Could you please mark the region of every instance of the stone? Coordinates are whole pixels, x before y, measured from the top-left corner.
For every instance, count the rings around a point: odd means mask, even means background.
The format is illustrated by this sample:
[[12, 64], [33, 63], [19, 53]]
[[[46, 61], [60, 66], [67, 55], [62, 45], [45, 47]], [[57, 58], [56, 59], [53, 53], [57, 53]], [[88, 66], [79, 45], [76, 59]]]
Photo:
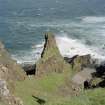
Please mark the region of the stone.
[[79, 72], [80, 71], [84, 69], [82, 68], [90, 67], [94, 65], [93, 62], [93, 61], [90, 55], [78, 56], [79, 55], [75, 56], [74, 56], [72, 60], [71, 58], [71, 62], [73, 71]]
[[45, 36], [45, 42], [44, 47], [42, 52], [41, 57], [37, 63], [36, 64], [36, 75], [40, 75], [47, 74], [54, 72], [61, 73], [65, 71], [66, 70], [70, 70], [70, 65], [67, 63], [66, 63], [64, 59], [61, 55], [57, 46], [55, 38], [53, 34], [51, 33], [46, 33]]
[[7, 89], [6, 82], [5, 80], [0, 80], [0, 97], [7, 97], [9, 94], [9, 90]]
[[91, 81], [93, 77], [92, 78], [92, 73], [96, 72], [95, 71], [95, 69], [89, 68], [84, 68], [84, 69], [73, 76], [72, 81], [74, 83], [78, 85], [84, 86], [85, 81]]

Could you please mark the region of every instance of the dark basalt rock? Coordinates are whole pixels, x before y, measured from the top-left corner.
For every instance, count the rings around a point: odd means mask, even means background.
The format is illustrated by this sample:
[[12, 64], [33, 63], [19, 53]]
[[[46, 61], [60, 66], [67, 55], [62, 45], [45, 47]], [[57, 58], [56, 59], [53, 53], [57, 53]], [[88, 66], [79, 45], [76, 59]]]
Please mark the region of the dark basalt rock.
[[73, 56], [72, 58], [64, 57], [64, 59], [67, 63], [72, 64], [72, 63], [74, 60], [78, 55]]
[[27, 75], [35, 75], [36, 71], [35, 67], [36, 69], [36, 65], [34, 64], [25, 64], [22, 66]]
[[96, 67], [96, 74], [94, 74], [98, 77], [105, 78], [105, 64], [103, 65], [99, 65], [101, 66]]
[[93, 79], [92, 77], [91, 83], [91, 87], [94, 88], [101, 87], [105, 87], [105, 64], [101, 64], [96, 67], [96, 72], [92, 73]]

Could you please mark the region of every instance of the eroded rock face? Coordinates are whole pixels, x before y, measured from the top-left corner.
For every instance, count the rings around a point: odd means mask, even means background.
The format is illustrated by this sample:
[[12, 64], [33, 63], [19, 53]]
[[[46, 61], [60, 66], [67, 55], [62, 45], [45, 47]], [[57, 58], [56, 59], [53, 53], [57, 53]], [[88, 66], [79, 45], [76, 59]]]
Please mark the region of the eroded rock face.
[[4, 47], [4, 46], [0, 41], [0, 67], [1, 71], [5, 72], [4, 76], [5, 74], [6, 76], [4, 77], [8, 77], [12, 79], [13, 80], [24, 80], [25, 76], [24, 70], [20, 67], [21, 66], [17, 64], [16, 61], [12, 60], [10, 56]]
[[84, 69], [73, 76], [72, 81], [73, 83], [78, 85], [79, 86], [83, 86], [81, 87], [86, 88], [84, 86], [86, 82], [88, 83], [92, 80], [93, 76], [92, 78], [92, 73], [96, 72], [95, 71], [95, 69], [89, 68], [84, 68]]
[[60, 55], [56, 42], [54, 35], [51, 33], [46, 33], [45, 36], [45, 41], [44, 48], [41, 55], [41, 58], [45, 57], [49, 57], [55, 55]]
[[6, 103], [8, 103], [8, 105], [23, 105], [23, 103], [21, 99], [16, 97], [11, 94], [7, 86], [7, 82], [4, 80], [0, 79], [0, 99]]
[[18, 98], [13, 95], [14, 89], [15, 91], [15, 87], [14, 85], [15, 81], [22, 80], [26, 79], [25, 78], [25, 75], [24, 70], [15, 62], [17, 61], [12, 60], [8, 53], [5, 49], [3, 44], [0, 42], [0, 99], [4, 102], [8, 104], [6, 105], [23, 105], [21, 99]]
[[51, 33], [46, 33], [45, 36], [45, 43], [43, 51], [41, 55], [41, 59], [37, 62], [36, 67], [36, 75], [40, 75], [47, 74], [54, 72], [61, 73], [65, 70], [70, 70], [70, 65], [64, 61], [63, 57], [61, 56], [59, 50], [57, 46], [56, 41], [53, 34]]
[[90, 55], [78, 56], [79, 55], [75, 56], [71, 59], [70, 64], [72, 64], [72, 68], [73, 70], [78, 72], [82, 70], [84, 69], [82, 68], [90, 67], [94, 65], [93, 62], [94, 64], [94, 62], [91, 57]]
[[7, 97], [9, 94], [9, 90], [7, 89], [6, 82], [5, 80], [0, 80], [0, 96], [5, 97]]

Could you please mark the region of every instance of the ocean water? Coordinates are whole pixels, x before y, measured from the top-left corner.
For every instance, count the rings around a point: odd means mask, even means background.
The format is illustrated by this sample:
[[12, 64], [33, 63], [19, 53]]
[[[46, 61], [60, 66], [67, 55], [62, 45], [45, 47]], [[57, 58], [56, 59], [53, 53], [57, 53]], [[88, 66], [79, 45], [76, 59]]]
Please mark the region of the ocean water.
[[61, 54], [65, 56], [71, 57], [78, 54], [79, 55], [91, 54], [93, 58], [101, 60], [105, 60], [105, 19], [103, 5], [104, 1], [100, 0], [100, 6], [98, 0], [90, 0], [92, 1], [86, 0], [42, 0], [0, 0], [0, 38], [4, 43], [7, 49], [10, 53], [13, 58], [13, 59], [17, 60], [18, 63], [33, 63], [35, 62], [39, 59], [41, 52], [43, 48], [44, 40], [44, 33], [49, 31], [54, 33], [55, 35], [57, 44]]

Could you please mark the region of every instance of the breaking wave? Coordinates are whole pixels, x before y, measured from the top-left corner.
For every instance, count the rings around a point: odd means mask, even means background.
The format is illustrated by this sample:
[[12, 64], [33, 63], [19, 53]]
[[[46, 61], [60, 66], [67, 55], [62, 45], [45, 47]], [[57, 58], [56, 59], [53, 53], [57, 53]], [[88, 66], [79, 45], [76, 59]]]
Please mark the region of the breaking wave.
[[[30, 62], [31, 63], [37, 61], [40, 57], [41, 52], [44, 44], [43, 41], [39, 44], [40, 40], [41, 42], [40, 38], [42, 34], [43, 33], [47, 31], [51, 31], [55, 33], [56, 37], [56, 41], [61, 54], [64, 56], [71, 57], [77, 55], [82, 55], [91, 54], [92, 57], [96, 59], [105, 60], [105, 21], [105, 17], [98, 17], [93, 16], [89, 16], [85, 17], [79, 17], [75, 19], [73, 19], [67, 20], [69, 19], [61, 20], [57, 20], [50, 22], [41, 22], [37, 23], [36, 21], [28, 22], [29, 23], [25, 22], [14, 24], [16, 29], [13, 30], [21, 30], [22, 33], [26, 32], [23, 34], [22, 35], [25, 41], [23, 41], [23, 45], [26, 42], [28, 42], [32, 44], [36, 41], [35, 40], [37, 41], [36, 45], [32, 45], [30, 49], [21, 50], [17, 51], [14, 55], [12, 52], [12, 57], [18, 61], [18, 63]], [[35, 31], [37, 34], [31, 36]], [[17, 40], [19, 36], [17, 34], [16, 36]], [[23, 29], [22, 31], [21, 29], [21, 25]], [[27, 35], [26, 37], [26, 33], [27, 31]], [[14, 28], [13, 26], [12, 29]]]
[[80, 42], [79, 40], [75, 39], [73, 39], [69, 37], [66, 35], [65, 35], [61, 37], [59, 36], [60, 37], [56, 37], [56, 41], [59, 49], [62, 55], [68, 57], [72, 57], [76, 55], [85, 55], [89, 54], [95, 59], [105, 60], [105, 56], [100, 53], [100, 49], [97, 48], [92, 46], [85, 45], [85, 44]]

